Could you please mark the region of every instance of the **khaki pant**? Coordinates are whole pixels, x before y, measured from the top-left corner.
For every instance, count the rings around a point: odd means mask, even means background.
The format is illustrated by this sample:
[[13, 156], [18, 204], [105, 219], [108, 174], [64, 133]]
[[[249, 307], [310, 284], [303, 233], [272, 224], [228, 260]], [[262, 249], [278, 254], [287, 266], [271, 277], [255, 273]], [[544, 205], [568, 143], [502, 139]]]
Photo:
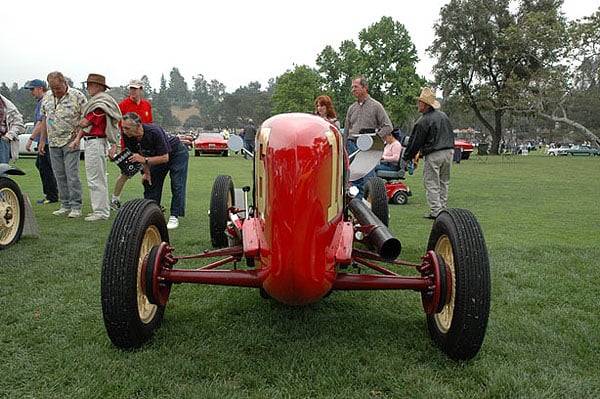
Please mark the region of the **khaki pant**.
[[99, 139], [87, 140], [85, 143], [85, 167], [88, 187], [90, 194], [91, 202], [93, 213], [104, 218], [110, 217], [110, 210], [108, 196], [107, 162], [106, 159], [108, 147], [106, 138], [97, 138]]
[[430, 209], [430, 215], [437, 216], [446, 206], [448, 195], [448, 189], [450, 181], [450, 170], [453, 159], [454, 149], [447, 149], [434, 152], [425, 156], [423, 175], [423, 180], [428, 204]]

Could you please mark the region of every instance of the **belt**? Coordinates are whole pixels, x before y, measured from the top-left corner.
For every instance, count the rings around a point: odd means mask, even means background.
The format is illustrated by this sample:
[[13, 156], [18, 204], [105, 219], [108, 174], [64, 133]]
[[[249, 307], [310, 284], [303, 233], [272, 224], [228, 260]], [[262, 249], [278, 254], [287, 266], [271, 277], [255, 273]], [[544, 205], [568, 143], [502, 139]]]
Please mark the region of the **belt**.
[[95, 136], [92, 135], [88, 136], [84, 136], [83, 139], [87, 141], [90, 140], [92, 140], [100, 138], [106, 138], [103, 136]]

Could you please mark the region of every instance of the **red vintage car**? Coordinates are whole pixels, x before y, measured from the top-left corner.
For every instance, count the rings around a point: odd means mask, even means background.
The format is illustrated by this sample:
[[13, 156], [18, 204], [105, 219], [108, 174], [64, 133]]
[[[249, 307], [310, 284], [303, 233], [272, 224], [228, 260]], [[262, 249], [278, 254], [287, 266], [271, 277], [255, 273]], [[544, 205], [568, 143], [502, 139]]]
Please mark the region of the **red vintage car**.
[[[389, 218], [388, 200], [382, 178], [372, 178], [366, 183], [364, 199], [357, 199], [346, 182], [355, 171], [349, 168], [342, 136], [335, 126], [314, 115], [293, 113], [274, 116], [263, 122], [256, 136], [253, 183], [236, 190], [231, 176], [221, 174], [215, 179], [211, 193], [209, 230], [213, 249], [191, 254], [176, 256], [163, 213], [155, 201], [136, 199], [125, 203], [116, 216], [106, 244], [102, 268], [101, 287], [102, 307], [106, 331], [113, 344], [124, 349], [140, 347], [153, 337], [163, 318], [173, 285], [184, 283], [207, 284], [256, 288], [262, 296], [292, 306], [303, 306], [329, 297], [339, 290], [410, 290], [419, 292], [431, 338], [451, 359], [470, 359], [478, 353], [484, 338], [490, 307], [490, 272], [488, 254], [482, 231], [474, 215], [466, 209], [446, 209], [434, 221], [427, 243], [427, 251], [415, 262], [400, 260], [401, 244], [387, 226]], [[193, 263], [200, 261], [198, 267], [176, 267], [179, 262]], [[240, 144], [232, 138], [232, 150], [240, 151]], [[372, 157], [378, 163], [380, 153]]]
[[461, 150], [462, 154], [461, 159], [465, 160], [469, 158], [474, 149], [474, 145], [471, 143], [465, 140], [459, 139], [455, 139], [454, 145], [456, 150], [458, 148]]
[[222, 134], [217, 132], [211, 132], [207, 133], [199, 133], [194, 142], [194, 155], [199, 156], [202, 154], [219, 154], [223, 156], [228, 156], [228, 145]]

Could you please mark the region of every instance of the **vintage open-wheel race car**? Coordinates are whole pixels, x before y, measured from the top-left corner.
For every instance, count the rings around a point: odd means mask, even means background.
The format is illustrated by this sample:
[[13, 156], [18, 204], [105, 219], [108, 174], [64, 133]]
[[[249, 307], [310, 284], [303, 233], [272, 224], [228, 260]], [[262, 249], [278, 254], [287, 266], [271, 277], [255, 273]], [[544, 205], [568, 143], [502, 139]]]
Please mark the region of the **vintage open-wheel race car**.
[[16, 167], [6, 164], [0, 164], [0, 250], [5, 249], [15, 244], [20, 239], [23, 232], [25, 217], [25, 204], [24, 197], [18, 185], [14, 180], [10, 179], [7, 175], [23, 175], [26, 173]]
[[[465, 209], [447, 209], [434, 221], [425, 253], [417, 263], [398, 260], [402, 245], [388, 228], [388, 200], [383, 180], [374, 177], [366, 183], [364, 199], [357, 199], [348, 181], [353, 172], [349, 167], [341, 133], [324, 119], [310, 114], [291, 113], [274, 116], [263, 122], [257, 134], [254, 158], [253, 185], [236, 189], [230, 176], [220, 175], [214, 180], [210, 204], [210, 237], [214, 249], [197, 254], [176, 256], [158, 203], [141, 199], [126, 202], [115, 218], [105, 249], [101, 281], [102, 308], [106, 330], [112, 343], [122, 349], [138, 348], [151, 339], [161, 323], [173, 283], [197, 283], [257, 288], [262, 296], [293, 306], [305, 305], [320, 300], [336, 290], [386, 290], [405, 289], [419, 291], [431, 338], [452, 359], [470, 359], [478, 353], [484, 339], [490, 308], [490, 275], [488, 254], [482, 231], [474, 215]], [[196, 268], [176, 268], [177, 263], [209, 258], [213, 262]], [[403, 275], [398, 271], [405, 267], [412, 268], [412, 275]]]

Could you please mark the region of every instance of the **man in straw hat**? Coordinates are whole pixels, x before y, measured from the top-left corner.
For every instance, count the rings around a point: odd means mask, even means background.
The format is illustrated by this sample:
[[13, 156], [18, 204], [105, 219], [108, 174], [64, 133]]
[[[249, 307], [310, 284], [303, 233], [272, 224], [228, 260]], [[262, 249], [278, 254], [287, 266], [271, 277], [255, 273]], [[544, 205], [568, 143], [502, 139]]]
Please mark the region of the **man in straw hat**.
[[110, 215], [106, 154], [113, 158], [117, 152], [117, 142], [119, 135], [118, 123], [122, 116], [118, 104], [106, 91], [109, 87], [103, 75], [91, 73], [85, 82], [90, 97], [82, 112], [83, 116], [78, 123], [77, 135], [70, 145], [72, 149], [79, 148], [80, 139], [85, 139], [85, 168], [93, 213], [89, 214], [84, 220], [90, 222], [108, 219]]
[[453, 158], [454, 148], [454, 138], [453, 129], [450, 121], [446, 114], [439, 110], [440, 104], [436, 99], [435, 92], [430, 88], [424, 87], [419, 97], [414, 97], [417, 101], [418, 110], [422, 115], [415, 125], [412, 132], [409, 145], [403, 156], [406, 167], [420, 150], [425, 158], [423, 172], [423, 177], [427, 200], [431, 212], [423, 216], [428, 219], [435, 219], [446, 206], [450, 179], [450, 170]]

